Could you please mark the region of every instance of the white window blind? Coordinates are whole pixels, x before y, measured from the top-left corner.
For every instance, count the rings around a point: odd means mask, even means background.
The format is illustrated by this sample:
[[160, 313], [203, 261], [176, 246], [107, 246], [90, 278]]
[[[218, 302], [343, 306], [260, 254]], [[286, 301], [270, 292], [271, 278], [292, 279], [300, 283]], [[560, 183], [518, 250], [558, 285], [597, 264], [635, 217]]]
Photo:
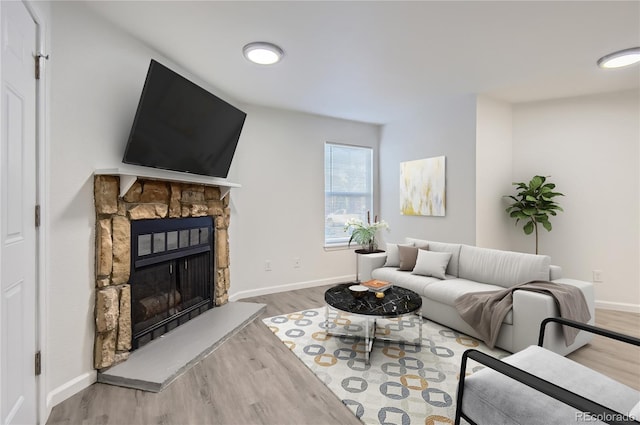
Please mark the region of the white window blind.
[[344, 231], [345, 223], [351, 218], [356, 218], [366, 222], [367, 212], [372, 210], [373, 195], [372, 172], [372, 148], [344, 145], [326, 142], [325, 147], [325, 246], [344, 244], [348, 242], [350, 235]]

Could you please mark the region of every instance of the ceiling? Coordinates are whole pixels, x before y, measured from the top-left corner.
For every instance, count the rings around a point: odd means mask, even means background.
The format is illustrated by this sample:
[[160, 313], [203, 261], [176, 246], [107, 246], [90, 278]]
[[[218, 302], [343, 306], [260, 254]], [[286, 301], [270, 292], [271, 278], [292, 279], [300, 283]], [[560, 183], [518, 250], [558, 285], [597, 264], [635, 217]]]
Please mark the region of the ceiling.
[[[601, 70], [595, 65], [598, 58], [614, 51], [640, 45], [640, 1], [508, 1], [256, 1], [88, 1], [88, 7], [209, 83], [243, 102], [380, 124], [391, 122], [412, 113], [428, 98], [474, 94], [484, 94], [513, 103], [640, 88], [640, 65], [614, 70]], [[242, 56], [242, 46], [253, 41], [266, 41], [278, 44], [285, 52], [284, 60], [277, 65], [261, 66], [250, 63]]]

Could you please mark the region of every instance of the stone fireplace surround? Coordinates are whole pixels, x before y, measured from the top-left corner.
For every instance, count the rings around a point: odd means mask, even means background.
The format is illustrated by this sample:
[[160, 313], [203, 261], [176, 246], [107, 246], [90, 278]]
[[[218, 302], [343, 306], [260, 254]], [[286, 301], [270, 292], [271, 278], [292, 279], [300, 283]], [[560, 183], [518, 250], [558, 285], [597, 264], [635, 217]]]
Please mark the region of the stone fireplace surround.
[[228, 303], [229, 277], [229, 253], [228, 232], [230, 216], [229, 195], [222, 197], [220, 187], [199, 184], [162, 181], [138, 178], [124, 195], [120, 197], [120, 177], [113, 175], [95, 175], [94, 180], [94, 192], [96, 219], [95, 243], [96, 271], [94, 367], [101, 371], [127, 359], [131, 349], [131, 293], [128, 281], [130, 273], [130, 236], [131, 220], [211, 216], [214, 224], [215, 239], [214, 304], [218, 306]]

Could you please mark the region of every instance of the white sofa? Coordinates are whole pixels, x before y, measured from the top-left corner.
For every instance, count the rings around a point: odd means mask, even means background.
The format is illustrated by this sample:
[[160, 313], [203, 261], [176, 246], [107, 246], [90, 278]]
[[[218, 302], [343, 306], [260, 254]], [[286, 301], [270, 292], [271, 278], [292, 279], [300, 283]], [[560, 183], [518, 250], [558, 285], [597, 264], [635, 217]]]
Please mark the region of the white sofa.
[[[535, 280], [543, 280], [578, 287], [584, 294], [591, 316], [590, 324], [594, 323], [595, 314], [593, 285], [589, 282], [562, 278], [560, 267], [551, 265], [549, 256], [537, 255], [483, 248], [461, 244], [447, 243], [409, 238], [402, 244], [388, 244], [385, 253], [359, 255], [360, 280], [378, 279], [388, 281], [396, 285], [410, 289], [421, 295], [423, 301], [422, 314], [425, 318], [479, 339], [478, 333], [460, 317], [455, 307], [455, 299], [464, 293], [501, 290], [519, 284]], [[523, 290], [513, 292], [513, 307], [504, 320], [495, 345], [512, 353], [537, 344], [540, 324], [546, 317], [557, 317], [559, 312], [554, 299], [549, 295]], [[544, 347], [562, 355], [566, 355], [591, 341], [592, 335], [581, 331], [573, 343], [567, 347], [560, 326], [555, 325], [547, 331]], [[397, 263], [399, 252], [406, 253], [407, 249], [399, 246], [419, 247], [418, 257], [414, 268], [405, 271], [400, 270]]]

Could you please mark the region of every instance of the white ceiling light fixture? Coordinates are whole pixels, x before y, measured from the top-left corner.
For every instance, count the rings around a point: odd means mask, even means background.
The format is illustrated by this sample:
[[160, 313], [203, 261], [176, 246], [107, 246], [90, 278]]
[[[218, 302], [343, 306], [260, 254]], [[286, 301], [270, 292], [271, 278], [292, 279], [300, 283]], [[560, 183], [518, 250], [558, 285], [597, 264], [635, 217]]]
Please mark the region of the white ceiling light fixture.
[[599, 67], [608, 69], [613, 68], [618, 68], [628, 66], [640, 62], [640, 47], [634, 47], [627, 49], [621, 50], [604, 56], [597, 61]]
[[280, 47], [274, 44], [266, 42], [253, 42], [243, 46], [243, 55], [251, 62], [262, 65], [269, 65], [277, 63], [282, 59], [284, 52]]

